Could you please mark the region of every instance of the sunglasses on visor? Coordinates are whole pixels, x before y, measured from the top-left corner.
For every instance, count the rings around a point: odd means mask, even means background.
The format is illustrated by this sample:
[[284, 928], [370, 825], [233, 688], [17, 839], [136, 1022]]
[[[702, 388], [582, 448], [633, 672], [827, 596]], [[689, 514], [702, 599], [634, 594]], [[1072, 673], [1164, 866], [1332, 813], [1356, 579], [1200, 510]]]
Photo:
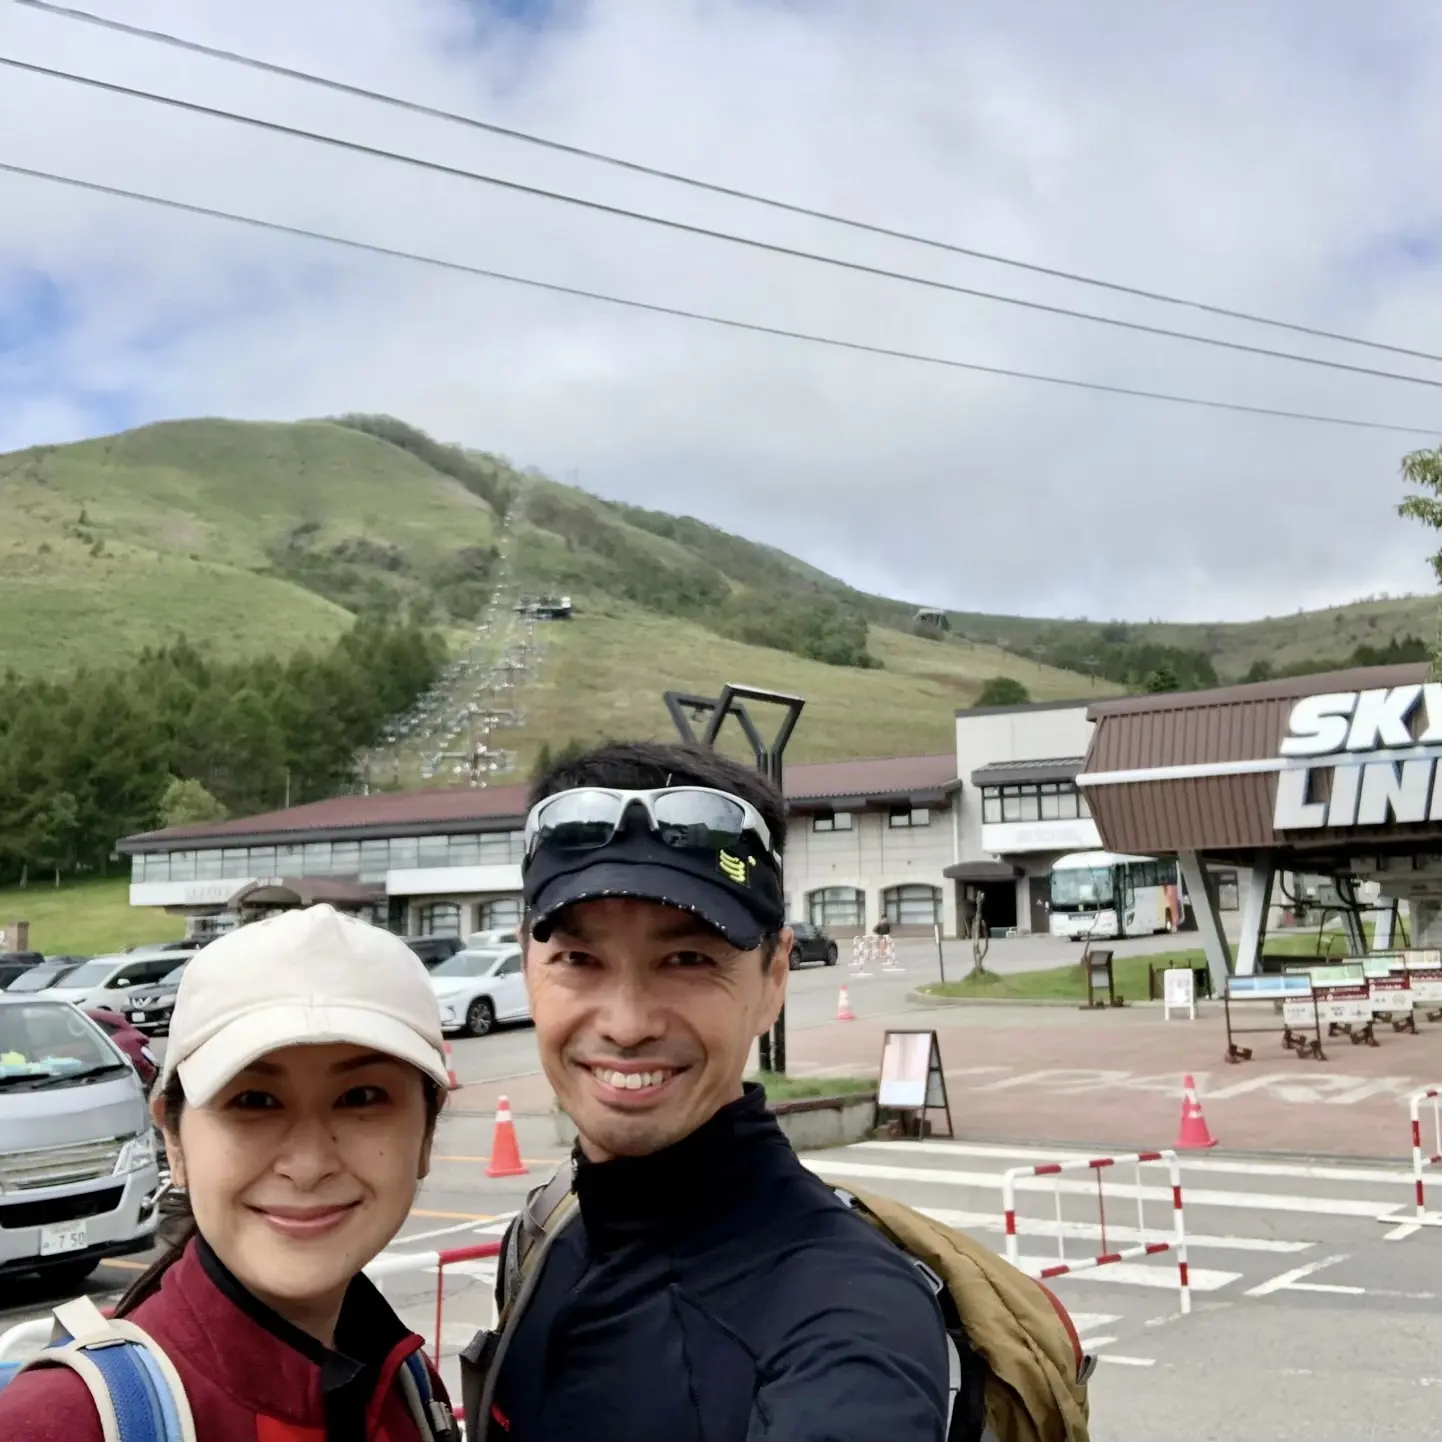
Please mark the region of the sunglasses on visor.
[[625, 790], [587, 787], [560, 792], [536, 804], [527, 818], [524, 834], [524, 856], [529, 860], [541, 846], [570, 850], [588, 850], [606, 846], [616, 838], [630, 809], [638, 806], [645, 812], [650, 828], [664, 844], [681, 850], [714, 851], [735, 845], [746, 835], [754, 836], [774, 859], [776, 855], [769, 829], [755, 806], [729, 793], [703, 787], [672, 787], [642, 790]]

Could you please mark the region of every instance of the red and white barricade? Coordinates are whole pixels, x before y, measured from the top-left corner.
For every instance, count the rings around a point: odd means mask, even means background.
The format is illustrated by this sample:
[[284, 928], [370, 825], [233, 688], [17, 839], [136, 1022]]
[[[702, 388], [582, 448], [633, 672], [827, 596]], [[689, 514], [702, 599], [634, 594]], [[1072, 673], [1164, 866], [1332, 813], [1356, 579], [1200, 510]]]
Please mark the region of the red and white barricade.
[[[1426, 1169], [1442, 1163], [1442, 1085], [1420, 1090], [1409, 1098], [1410, 1139], [1411, 1144], [1416, 1215], [1409, 1221], [1418, 1226], [1442, 1226], [1442, 1214], [1428, 1211], [1426, 1206], [1424, 1174]], [[1432, 1116], [1431, 1152], [1423, 1152], [1421, 1110], [1429, 1103]], [[1397, 1222], [1400, 1218], [1388, 1214], [1379, 1220]]]
[[[1168, 1150], [1044, 1164], [1010, 1169], [1003, 1175], [1003, 1209], [1007, 1260], [1019, 1269], [1044, 1280], [1170, 1252], [1176, 1255], [1181, 1313], [1190, 1313], [1191, 1302], [1179, 1162], [1175, 1151]], [[1058, 1182], [1063, 1173], [1089, 1171], [1095, 1175], [1098, 1226], [1079, 1227], [1063, 1218], [1061, 1185], [1054, 1185], [1055, 1221], [1046, 1225], [1046, 1231], [1055, 1230], [1058, 1261], [1052, 1265], [1020, 1255], [1016, 1194], [1020, 1184], [1026, 1190], [1036, 1189], [1030, 1179], [1051, 1177]], [[1104, 1176], [1117, 1166], [1133, 1166], [1136, 1184], [1130, 1189], [1136, 1200], [1137, 1226], [1112, 1227], [1113, 1240], [1118, 1232], [1137, 1238], [1136, 1244], [1114, 1249], [1109, 1244]], [[1170, 1228], [1165, 1234], [1147, 1227], [1143, 1207], [1142, 1166], [1152, 1164], [1168, 1167], [1172, 1203]], [[1068, 1258], [1066, 1251], [1066, 1233], [1097, 1230], [1100, 1240], [1100, 1252], [1088, 1257]]]
[[435, 1330], [431, 1353], [432, 1361], [439, 1365], [441, 1348], [446, 1272], [447, 1267], [498, 1258], [503, 1243], [498, 1239], [472, 1245], [436, 1251], [404, 1253], [383, 1253], [363, 1270], [383, 1291], [386, 1278], [398, 1275], [435, 1270], [436, 1278], [435, 1303]]
[[879, 938], [866, 934], [860, 934], [853, 937], [850, 971], [854, 977], [864, 977], [872, 975], [867, 969], [868, 963], [876, 959], [876, 950], [874, 944]]

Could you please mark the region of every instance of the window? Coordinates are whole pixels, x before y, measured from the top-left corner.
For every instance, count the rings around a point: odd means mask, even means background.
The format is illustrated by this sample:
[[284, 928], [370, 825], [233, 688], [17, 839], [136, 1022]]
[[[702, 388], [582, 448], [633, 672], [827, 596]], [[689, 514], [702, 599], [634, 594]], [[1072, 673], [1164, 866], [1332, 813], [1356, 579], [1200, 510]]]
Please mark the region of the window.
[[853, 827], [853, 815], [849, 812], [834, 813], [830, 812], [816, 814], [813, 818], [812, 831], [817, 832], [851, 831]]
[[983, 788], [983, 823], [1071, 820], [1090, 816], [1085, 801], [1072, 783], [1063, 781]]
[[498, 865], [519, 864], [523, 857], [524, 833], [520, 831], [483, 833], [480, 837], [480, 864], [485, 865]]
[[480, 930], [498, 930], [515, 929], [519, 927], [522, 917], [523, 902], [519, 895], [499, 898], [483, 903], [480, 908]]
[[360, 848], [360, 861], [359, 880], [366, 882], [382, 882], [390, 865], [390, 843], [385, 840], [362, 842]]
[[416, 838], [397, 838], [390, 841], [390, 869], [403, 870], [412, 870], [418, 868], [418, 844]]
[[276, 875], [283, 878], [293, 878], [303, 875], [304, 849], [301, 845], [288, 844], [277, 846]]
[[196, 852], [195, 880], [213, 880], [222, 878], [222, 852], [218, 849], [207, 849]]
[[421, 933], [426, 936], [459, 937], [461, 933], [461, 908], [459, 904], [446, 902], [437, 902], [421, 907]]
[[887, 920], [896, 926], [931, 926], [941, 920], [941, 893], [939, 889], [928, 885], [902, 885], [887, 889], [883, 894], [883, 907]]
[[452, 835], [449, 839], [449, 865], [454, 867], [459, 866], [476, 866], [480, 864], [480, 839], [474, 835]]
[[495, 973], [497, 977], [513, 975], [520, 973], [522, 969], [522, 953], [516, 952], [506, 957], [496, 969]]
[[313, 877], [328, 876], [331, 871], [331, 844], [327, 842], [306, 843], [302, 850], [300, 875]]
[[418, 863], [421, 868], [444, 867], [451, 865], [450, 850], [450, 839], [447, 835], [420, 837], [417, 844], [418, 854]]
[[906, 828], [928, 826], [931, 820], [929, 808], [891, 807], [888, 824], [893, 828]]
[[357, 875], [360, 864], [360, 842], [337, 842], [332, 844], [332, 874], [342, 876]]
[[170, 881], [190, 881], [195, 879], [196, 873], [196, 853], [192, 851], [177, 851], [170, 854]]
[[226, 849], [221, 853], [222, 877], [243, 879], [249, 876], [249, 852], [243, 848], [238, 849]]
[[847, 927], [862, 929], [865, 925], [865, 897], [863, 892], [855, 888], [838, 887], [819, 889], [809, 895], [809, 913], [812, 924], [829, 931]]
[[249, 849], [247, 868], [248, 874], [258, 878], [270, 878], [276, 875], [277, 856], [275, 846], [253, 847]]

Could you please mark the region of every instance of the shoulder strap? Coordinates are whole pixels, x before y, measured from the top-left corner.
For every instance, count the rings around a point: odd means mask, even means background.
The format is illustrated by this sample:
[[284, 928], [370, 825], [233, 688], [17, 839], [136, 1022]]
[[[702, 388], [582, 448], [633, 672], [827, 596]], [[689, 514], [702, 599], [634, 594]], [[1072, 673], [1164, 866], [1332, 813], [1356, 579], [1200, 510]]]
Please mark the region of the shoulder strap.
[[574, 1176], [574, 1163], [569, 1159], [557, 1168], [546, 1183], [530, 1193], [509, 1235], [503, 1263], [502, 1306], [508, 1308], [537, 1245], [542, 1241], [561, 1210], [570, 1197]]
[[418, 1348], [406, 1357], [398, 1375], [398, 1380], [413, 1418], [417, 1423], [420, 1437], [435, 1442], [458, 1442], [459, 1434], [454, 1415], [446, 1404], [435, 1396], [432, 1373], [425, 1360], [422, 1349]]
[[76, 1372], [88, 1386], [99, 1415], [105, 1442], [196, 1442], [195, 1427], [182, 1381], [167, 1355], [149, 1335], [130, 1321], [107, 1319], [87, 1296], [54, 1308], [55, 1330], [52, 1342], [25, 1366], [65, 1366]]

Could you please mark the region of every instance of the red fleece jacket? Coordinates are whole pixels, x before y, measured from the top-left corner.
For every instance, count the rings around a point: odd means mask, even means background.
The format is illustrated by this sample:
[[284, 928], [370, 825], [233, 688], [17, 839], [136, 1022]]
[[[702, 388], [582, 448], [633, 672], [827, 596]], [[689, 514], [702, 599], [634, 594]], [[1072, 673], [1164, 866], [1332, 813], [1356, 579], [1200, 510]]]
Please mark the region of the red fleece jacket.
[[[201, 1442], [424, 1442], [396, 1377], [405, 1357], [423, 1345], [423, 1338], [409, 1331], [366, 1278], [358, 1278], [347, 1297], [337, 1334], [337, 1352], [328, 1352], [251, 1298], [202, 1243], [193, 1243], [169, 1270], [159, 1291], [136, 1308], [129, 1318], [149, 1333], [170, 1357], [184, 1384]], [[100, 1420], [84, 1380], [68, 1368], [48, 1367], [24, 1371], [0, 1391], [0, 1437], [6, 1442], [104, 1442]], [[447, 1400], [437, 1377], [432, 1382], [437, 1399]]]

